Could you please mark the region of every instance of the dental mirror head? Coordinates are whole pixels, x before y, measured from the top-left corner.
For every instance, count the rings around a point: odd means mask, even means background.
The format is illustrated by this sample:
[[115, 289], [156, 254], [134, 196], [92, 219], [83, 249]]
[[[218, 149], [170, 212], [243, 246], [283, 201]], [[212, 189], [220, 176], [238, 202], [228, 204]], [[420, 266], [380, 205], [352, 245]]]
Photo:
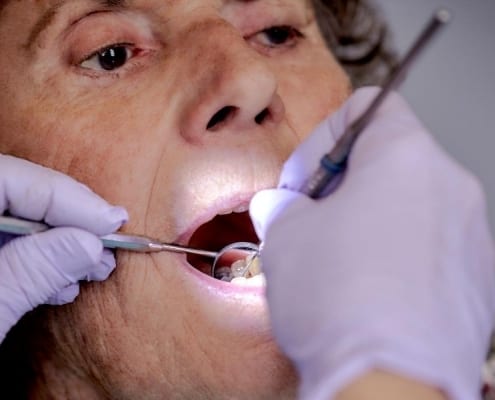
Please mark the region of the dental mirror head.
[[260, 249], [258, 245], [250, 242], [235, 242], [226, 246], [219, 251], [213, 262], [211, 272], [211, 276], [220, 280], [229, 282], [236, 278], [250, 278], [260, 274], [261, 272], [261, 266], [259, 258], [259, 253]]

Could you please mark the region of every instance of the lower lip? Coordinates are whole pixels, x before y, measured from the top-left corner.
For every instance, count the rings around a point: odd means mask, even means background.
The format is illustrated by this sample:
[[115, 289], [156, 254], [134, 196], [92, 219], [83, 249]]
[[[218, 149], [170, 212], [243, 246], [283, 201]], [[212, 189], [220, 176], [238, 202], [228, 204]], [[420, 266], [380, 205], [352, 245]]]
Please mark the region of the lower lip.
[[270, 325], [265, 294], [265, 287], [260, 281], [258, 285], [243, 285], [217, 280], [197, 270], [188, 263], [184, 255], [157, 253], [152, 256], [156, 259], [156, 265], [173, 265], [180, 270], [171, 272], [175, 283], [183, 292], [177, 295], [185, 301], [188, 307], [193, 307], [194, 312], [207, 320], [209, 326], [215, 326], [225, 332], [246, 334], [246, 332], [258, 333], [263, 332], [267, 333], [270, 329]]

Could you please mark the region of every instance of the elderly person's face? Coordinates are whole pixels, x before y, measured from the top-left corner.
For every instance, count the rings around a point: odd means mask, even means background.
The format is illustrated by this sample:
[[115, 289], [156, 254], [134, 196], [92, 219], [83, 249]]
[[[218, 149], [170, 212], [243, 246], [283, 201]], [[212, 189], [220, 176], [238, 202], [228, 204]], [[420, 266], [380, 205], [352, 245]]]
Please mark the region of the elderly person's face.
[[[322, 40], [309, 0], [130, 0], [126, 1], [58, 0], [20, 0], [8, 2], [0, 18], [0, 151], [20, 156], [63, 172], [83, 182], [108, 201], [125, 206], [131, 216], [123, 231], [151, 236], [165, 241], [216, 249], [235, 240], [255, 240], [245, 211], [254, 192], [276, 185], [282, 163], [305, 135], [347, 96], [350, 83]], [[86, 285], [76, 303], [52, 310], [48, 322], [56, 339], [50, 358], [43, 366], [48, 387], [65, 386], [86, 395], [114, 396], [118, 398], [198, 398], [231, 399], [283, 398], [283, 393], [293, 394], [295, 379], [289, 363], [280, 355], [272, 339], [262, 289], [218, 281], [190, 265], [184, 255], [169, 253], [147, 255], [118, 251], [118, 266], [107, 282]]]

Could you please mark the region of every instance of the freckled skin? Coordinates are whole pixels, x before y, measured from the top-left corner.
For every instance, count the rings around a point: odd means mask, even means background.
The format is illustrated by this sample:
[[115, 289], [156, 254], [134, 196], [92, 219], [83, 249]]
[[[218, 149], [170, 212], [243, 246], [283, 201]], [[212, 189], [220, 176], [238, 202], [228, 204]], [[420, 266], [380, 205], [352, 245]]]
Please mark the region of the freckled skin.
[[[233, 6], [219, 0], [179, 0], [163, 5], [163, 0], [136, 2], [136, 9], [98, 14], [68, 35], [62, 34], [68, 23], [62, 14], [28, 52], [23, 46], [34, 23], [55, 1], [19, 0], [6, 5], [0, 23], [0, 152], [25, 158], [63, 172], [84, 183], [109, 202], [127, 207], [131, 219], [122, 230], [144, 234], [174, 242], [202, 211], [218, 198], [236, 194], [249, 197], [255, 191], [276, 185], [281, 165], [298, 143], [320, 121], [339, 106], [349, 93], [349, 81], [325, 46], [307, 1], [281, 0], [263, 8], [263, 16], [292, 11], [304, 38], [294, 46], [269, 51], [239, 29], [236, 21], [261, 14], [255, 1]], [[43, 362], [45, 381], [38, 381], [37, 390], [57, 399], [70, 386], [73, 398], [258, 399], [295, 398], [296, 377], [288, 361], [280, 354], [271, 337], [263, 296], [221, 295], [188, 272], [181, 255], [163, 253], [152, 255], [117, 253], [118, 267], [106, 282], [84, 285], [76, 303], [48, 310], [46, 317], [52, 341], [51, 360]], [[116, 76], [90, 77], [69, 61], [79, 51], [74, 44], [86, 34], [92, 46], [135, 41], [137, 46], [152, 50], [146, 55], [136, 56], [134, 66]], [[239, 108], [235, 116], [214, 132], [205, 129], [210, 118], [225, 105]], [[254, 117], [268, 107], [271, 115], [261, 124], [255, 124]], [[125, 36], [114, 34], [126, 30]]]

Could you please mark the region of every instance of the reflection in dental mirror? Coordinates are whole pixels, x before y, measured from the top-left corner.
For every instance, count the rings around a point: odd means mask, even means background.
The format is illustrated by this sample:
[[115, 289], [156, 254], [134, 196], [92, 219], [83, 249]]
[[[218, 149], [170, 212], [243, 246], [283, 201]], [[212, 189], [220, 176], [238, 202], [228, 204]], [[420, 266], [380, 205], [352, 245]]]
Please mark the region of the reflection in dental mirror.
[[247, 242], [235, 242], [223, 248], [218, 254], [214, 261], [211, 272], [212, 276], [220, 280], [229, 282], [236, 278], [244, 278], [248, 279], [261, 274], [261, 264], [259, 258], [259, 246], [253, 243]]

